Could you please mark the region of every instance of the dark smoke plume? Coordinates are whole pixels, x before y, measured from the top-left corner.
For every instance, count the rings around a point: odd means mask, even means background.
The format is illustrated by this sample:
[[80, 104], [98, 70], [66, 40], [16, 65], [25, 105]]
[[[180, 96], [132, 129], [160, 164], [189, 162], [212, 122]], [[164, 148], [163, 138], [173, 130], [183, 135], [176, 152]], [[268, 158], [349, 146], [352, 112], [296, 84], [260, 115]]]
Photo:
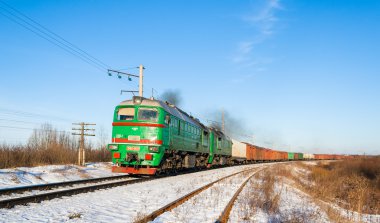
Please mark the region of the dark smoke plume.
[[168, 101], [168, 102], [177, 106], [180, 106], [182, 102], [182, 98], [181, 93], [180, 91], [176, 89], [174, 90], [169, 89], [169, 90], [164, 91], [164, 93], [160, 95], [160, 99], [164, 101]]
[[[246, 125], [242, 119], [238, 117], [238, 114], [233, 115], [230, 113], [226, 111], [224, 111], [224, 117], [225, 129], [224, 133], [230, 137], [234, 139], [246, 142], [252, 142], [253, 140], [253, 131]], [[219, 130], [222, 130], [222, 110], [217, 110], [219, 111], [214, 111], [210, 113], [209, 113], [208, 117], [210, 117], [207, 124], [211, 127], [213, 127]]]

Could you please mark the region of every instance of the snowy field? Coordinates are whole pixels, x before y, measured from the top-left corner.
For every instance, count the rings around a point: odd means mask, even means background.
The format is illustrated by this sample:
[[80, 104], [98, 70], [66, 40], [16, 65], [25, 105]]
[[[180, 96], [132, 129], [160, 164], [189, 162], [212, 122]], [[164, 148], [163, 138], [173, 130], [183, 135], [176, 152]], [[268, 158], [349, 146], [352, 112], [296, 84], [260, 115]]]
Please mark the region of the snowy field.
[[36, 184], [42, 184], [76, 180], [92, 178], [112, 176], [117, 174], [111, 172], [111, 163], [89, 163], [84, 167], [73, 165], [51, 165], [35, 167], [23, 167], [7, 169], [0, 169], [0, 188], [4, 188], [18, 186], [22, 186]]
[[0, 222], [64, 222], [68, 221], [77, 222], [132, 222], [149, 213], [200, 187], [227, 175], [250, 168], [259, 166], [264, 164], [252, 165], [229, 167], [221, 169], [217, 169], [195, 173], [181, 175], [173, 177], [169, 177], [147, 182], [123, 186], [67, 197], [60, 198], [35, 204], [30, 204], [26, 206], [17, 206], [12, 209], [0, 209]]
[[264, 166], [270, 165], [272, 164], [261, 164], [254, 170], [249, 172], [245, 172], [232, 177], [226, 179], [216, 184], [192, 198], [187, 201], [181, 205], [175, 208], [171, 211], [167, 212], [156, 218], [153, 222], [195, 222], [193, 223], [202, 222], [215, 222], [237, 190], [238, 190], [240, 186], [247, 178], [256, 173]]
[[[354, 222], [360, 218], [357, 213], [349, 212], [334, 205], [314, 198], [297, 187], [296, 182], [284, 175], [280, 172], [285, 168], [289, 171], [291, 176], [305, 177], [309, 172], [292, 162], [286, 163], [256, 164], [230, 167], [157, 179], [152, 181], [128, 185], [60, 198], [10, 209], [0, 209], [0, 222], [133, 222], [139, 219], [198, 188], [223, 177], [240, 171], [255, 168], [251, 171], [228, 178], [212, 186], [174, 209], [159, 216], [152, 222], [192, 222], [196, 223], [205, 222], [214, 222], [235, 192], [244, 181], [255, 172], [259, 171], [248, 183], [238, 197], [231, 211], [229, 222], [341, 222]], [[112, 175], [109, 164], [105, 163], [93, 164], [83, 168], [74, 166], [53, 166], [30, 168], [23, 168], [25, 174], [16, 177], [25, 184], [40, 183], [108, 176]], [[10, 176], [17, 170], [2, 170], [1, 180], [2, 186], [16, 185]], [[380, 215], [363, 215], [361, 218], [363, 222], [380, 222]], [[342, 218], [332, 215], [332, 209], [341, 214]], [[346, 221], [348, 216], [352, 221]], [[35, 179], [32, 174], [39, 176]], [[311, 161], [307, 163], [313, 165]]]

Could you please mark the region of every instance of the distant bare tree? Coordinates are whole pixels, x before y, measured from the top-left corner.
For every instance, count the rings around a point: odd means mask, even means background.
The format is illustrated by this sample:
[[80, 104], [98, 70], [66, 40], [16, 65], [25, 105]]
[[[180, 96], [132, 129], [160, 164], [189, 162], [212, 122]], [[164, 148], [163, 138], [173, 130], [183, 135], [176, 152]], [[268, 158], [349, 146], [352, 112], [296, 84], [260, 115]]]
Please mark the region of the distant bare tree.
[[[0, 145], [0, 168], [6, 168], [24, 166], [33, 166], [51, 164], [75, 164], [77, 160], [78, 145], [78, 138], [73, 136], [68, 132], [55, 130], [50, 124], [43, 124], [40, 128], [34, 129], [26, 144], [24, 145], [10, 145], [4, 144]], [[86, 142], [86, 157], [89, 162], [110, 161], [110, 154], [106, 149], [107, 134], [104, 130], [100, 130], [100, 140], [98, 149], [93, 149], [96, 147], [90, 142]]]

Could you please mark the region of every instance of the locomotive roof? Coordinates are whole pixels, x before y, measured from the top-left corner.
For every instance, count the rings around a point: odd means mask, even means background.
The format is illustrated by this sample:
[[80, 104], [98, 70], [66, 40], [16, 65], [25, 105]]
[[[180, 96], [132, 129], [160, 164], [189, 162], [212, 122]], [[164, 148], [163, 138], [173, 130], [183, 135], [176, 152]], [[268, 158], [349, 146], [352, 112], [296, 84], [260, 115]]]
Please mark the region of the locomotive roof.
[[[174, 116], [194, 125], [195, 125], [203, 129], [209, 129], [204, 125], [197, 119], [196, 119], [177, 107], [167, 102], [164, 102], [159, 100], [144, 98], [142, 98], [141, 104], [138, 105], [149, 106], [162, 107], [163, 109]], [[123, 101], [118, 105], [135, 105], [133, 102], [133, 98], [132, 100], [127, 100]]]

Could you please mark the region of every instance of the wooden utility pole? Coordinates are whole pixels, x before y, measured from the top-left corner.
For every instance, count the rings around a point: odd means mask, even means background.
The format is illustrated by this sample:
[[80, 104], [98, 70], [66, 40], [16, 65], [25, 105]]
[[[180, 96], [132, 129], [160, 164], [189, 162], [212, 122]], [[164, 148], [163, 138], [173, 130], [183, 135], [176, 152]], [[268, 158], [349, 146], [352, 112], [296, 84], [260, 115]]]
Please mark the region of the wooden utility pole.
[[85, 128], [85, 126], [93, 125], [97, 125], [92, 123], [86, 123], [82, 122], [80, 123], [73, 123], [73, 125], [78, 125], [81, 127], [79, 128], [72, 128], [72, 130], [76, 130], [81, 132], [75, 132], [71, 134], [73, 135], [79, 135], [80, 137], [80, 142], [79, 140], [80, 146], [78, 152], [78, 165], [80, 165], [84, 166], [85, 164], [85, 136], [95, 136], [95, 134], [88, 134], [87, 131], [95, 131], [95, 129], [93, 129]]

